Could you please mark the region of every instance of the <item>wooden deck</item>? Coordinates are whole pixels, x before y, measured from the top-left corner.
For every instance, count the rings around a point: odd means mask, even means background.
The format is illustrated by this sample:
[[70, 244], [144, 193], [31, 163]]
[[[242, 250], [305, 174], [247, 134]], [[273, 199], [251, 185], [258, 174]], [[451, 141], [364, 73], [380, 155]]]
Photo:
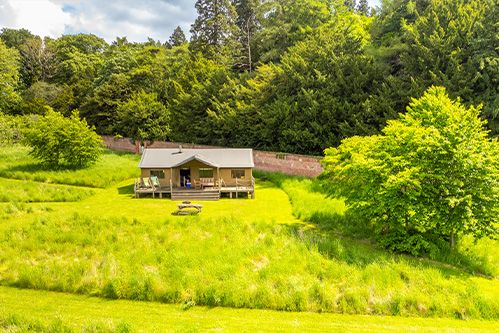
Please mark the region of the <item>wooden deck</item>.
[[219, 187], [205, 187], [202, 189], [195, 189], [191, 187], [169, 187], [164, 186], [158, 187], [148, 187], [141, 186], [142, 183], [141, 178], [135, 181], [134, 191], [136, 199], [144, 195], [152, 195], [153, 199], [157, 197], [161, 198], [165, 195], [175, 201], [190, 200], [219, 200], [222, 194], [228, 193], [229, 198], [238, 198], [240, 194], [244, 193], [254, 200], [255, 193], [254, 188], [254, 179], [250, 182], [252, 183], [246, 182], [242, 184], [230, 183], [229, 184], [222, 182]]

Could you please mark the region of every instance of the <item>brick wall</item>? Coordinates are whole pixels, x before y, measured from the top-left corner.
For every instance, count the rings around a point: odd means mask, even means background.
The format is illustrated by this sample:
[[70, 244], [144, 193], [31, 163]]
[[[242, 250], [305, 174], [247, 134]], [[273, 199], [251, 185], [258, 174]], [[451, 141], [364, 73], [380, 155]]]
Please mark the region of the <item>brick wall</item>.
[[307, 156], [301, 155], [277, 153], [273, 152], [255, 151], [254, 149], [253, 154], [255, 169], [263, 171], [274, 172], [279, 172], [292, 175], [299, 175], [311, 177], [315, 177], [323, 171], [323, 167], [319, 162], [322, 157]]
[[[314, 177], [320, 174], [323, 170], [323, 166], [319, 163], [320, 157], [270, 152], [260, 151], [253, 150], [253, 157], [256, 170], [271, 172], [279, 172], [292, 175], [298, 175]], [[127, 138], [116, 139], [111, 136], [101, 136], [106, 147], [110, 149], [139, 153], [139, 142], [135, 142], [131, 139]], [[145, 147], [150, 148], [178, 148], [180, 144], [184, 148], [208, 149], [223, 148], [223, 147], [200, 145], [192, 145], [174, 142], [155, 141], [151, 144], [145, 143]]]

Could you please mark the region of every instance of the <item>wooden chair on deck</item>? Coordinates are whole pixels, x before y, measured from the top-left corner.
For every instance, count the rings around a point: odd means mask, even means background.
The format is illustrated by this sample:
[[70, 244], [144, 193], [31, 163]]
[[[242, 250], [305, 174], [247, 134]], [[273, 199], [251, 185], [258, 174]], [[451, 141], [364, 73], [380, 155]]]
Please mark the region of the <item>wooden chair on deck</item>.
[[193, 179], [192, 182], [194, 186], [195, 189], [201, 189], [202, 187], [202, 183], [199, 181], [197, 181]]

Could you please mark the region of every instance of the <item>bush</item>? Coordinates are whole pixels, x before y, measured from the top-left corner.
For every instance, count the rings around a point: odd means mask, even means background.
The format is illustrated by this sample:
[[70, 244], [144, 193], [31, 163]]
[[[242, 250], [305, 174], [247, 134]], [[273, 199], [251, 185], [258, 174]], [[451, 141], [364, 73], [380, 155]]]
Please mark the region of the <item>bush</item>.
[[53, 111], [49, 111], [45, 117], [38, 118], [31, 123], [24, 132], [24, 142], [33, 149], [31, 153], [34, 157], [38, 159], [52, 167], [57, 168], [64, 166], [75, 168], [82, 168], [95, 163], [102, 153], [100, 146], [101, 140], [100, 136], [95, 133], [94, 128], [90, 128], [85, 119], [80, 120], [78, 111], [74, 111], [72, 115], [68, 118], [63, 117], [62, 115]]

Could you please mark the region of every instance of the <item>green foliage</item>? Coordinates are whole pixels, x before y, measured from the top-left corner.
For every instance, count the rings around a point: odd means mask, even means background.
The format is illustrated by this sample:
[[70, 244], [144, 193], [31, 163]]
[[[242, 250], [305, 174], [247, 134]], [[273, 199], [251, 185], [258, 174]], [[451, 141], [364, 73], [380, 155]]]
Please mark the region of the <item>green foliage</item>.
[[177, 141], [184, 142], [190, 142], [209, 143], [219, 136], [209, 126], [207, 119], [210, 112], [212, 110], [221, 91], [225, 91], [225, 86], [229, 80], [229, 72], [225, 67], [215, 61], [204, 58], [200, 53], [196, 57], [187, 60], [179, 66], [176, 75], [172, 77], [171, 93], [172, 101], [169, 105], [168, 108], [172, 118], [172, 138]]
[[483, 112], [482, 116], [489, 120], [489, 125], [495, 136], [498, 132], [497, 111], [499, 107], [499, 92], [496, 87], [499, 79], [499, 55], [497, 51], [499, 46], [497, 18], [499, 7], [497, 1], [461, 0], [447, 0], [445, 1], [430, 1], [428, 6], [421, 12], [416, 11], [416, 18], [413, 23], [404, 25], [409, 51], [401, 57], [405, 68], [414, 80], [413, 94], [420, 94], [431, 85], [437, 85], [444, 86], [452, 98], [460, 97], [466, 105], [473, 105], [483, 104]]
[[183, 31], [180, 26], [177, 26], [171, 36], [170, 35], [169, 44], [172, 48], [173, 47], [181, 46], [188, 42]]
[[[387, 119], [393, 118], [395, 113], [385, 92], [386, 88], [382, 83], [382, 74], [371, 60], [362, 54], [359, 40], [340, 34], [341, 29], [335, 30], [324, 29], [318, 31], [315, 35], [291, 48], [283, 58], [280, 66], [268, 65], [258, 68], [259, 75], [248, 82], [250, 93], [247, 88], [231, 89], [237, 102], [232, 108], [233, 116], [226, 110], [230, 103], [220, 104], [220, 109], [213, 109], [220, 118], [222, 124], [242, 123], [236, 133], [250, 142], [241, 142], [259, 148], [296, 153], [321, 154], [325, 146], [334, 146], [339, 144], [342, 138], [361, 133], [368, 134], [377, 133]], [[251, 94], [248, 101], [247, 93]]]
[[411, 238], [414, 244], [421, 244], [421, 250], [426, 247], [423, 240], [409, 234], [413, 231], [420, 233], [431, 232], [442, 237], [449, 234], [452, 247], [454, 233], [470, 234], [478, 238], [485, 236], [492, 237], [496, 235], [498, 188], [499, 178], [498, 165], [499, 147], [496, 140], [489, 140], [483, 122], [478, 118], [479, 108], [466, 108], [458, 102], [451, 101], [443, 88], [431, 87], [420, 100], [414, 100], [400, 120], [389, 121], [381, 136], [355, 137], [344, 140], [338, 148], [327, 149], [323, 162], [326, 168], [320, 178], [328, 181], [327, 188], [329, 192], [346, 198], [346, 202], [355, 215], [370, 222], [373, 228], [378, 234], [397, 233], [406, 233], [406, 239]]
[[20, 101], [20, 97], [16, 89], [18, 83], [19, 69], [19, 53], [14, 49], [7, 47], [4, 42], [0, 38], [0, 113], [14, 113], [16, 106]]
[[236, 12], [231, 0], [197, 0], [195, 6], [198, 13], [198, 16], [191, 28], [191, 39], [189, 47], [194, 54], [201, 52], [206, 58], [214, 60], [224, 64], [232, 64], [232, 55], [236, 48], [237, 43], [235, 37], [235, 33], [237, 28], [235, 24], [236, 16]]
[[19, 51], [22, 45], [28, 40], [34, 37], [32, 33], [26, 29], [18, 29], [2, 28], [1, 30], [0, 37], [3, 41], [7, 47], [16, 49]]
[[61, 105], [64, 98], [65, 92], [63, 87], [58, 85], [40, 81], [33, 84], [23, 93], [23, 102], [21, 106], [21, 114], [31, 114], [46, 115], [56, 104], [60, 109], [64, 109], [64, 105]]
[[279, 0], [277, 1], [265, 1], [259, 9], [261, 12], [259, 15], [262, 28], [256, 33], [255, 37], [259, 42], [260, 61], [264, 63], [274, 62], [278, 62], [288, 49], [297, 43], [306, 39], [308, 36], [313, 34], [314, 30], [321, 27], [331, 21], [331, 12], [328, 6], [331, 2], [322, 0], [293, 0], [289, 1]]
[[16, 143], [22, 139], [22, 130], [26, 123], [27, 119], [17, 116], [11, 116], [0, 113], [0, 146], [6, 145], [10, 145]]
[[32, 148], [31, 154], [36, 158], [51, 167], [58, 168], [62, 166], [66, 166], [74, 168], [81, 168], [86, 167], [96, 162], [102, 153], [100, 146], [101, 140], [100, 136], [95, 133], [94, 128], [90, 128], [86, 123], [85, 119], [81, 120], [77, 111], [73, 112], [70, 118], [66, 118], [50, 110], [47, 115], [34, 120], [24, 131], [24, 142]]
[[162, 103], [157, 100], [157, 94], [146, 94], [143, 90], [138, 93], [133, 93], [129, 100], [119, 106], [117, 110], [119, 121], [115, 129], [125, 136], [142, 141], [147, 140], [165, 140], [169, 137], [170, 131], [170, 118], [166, 108]]

